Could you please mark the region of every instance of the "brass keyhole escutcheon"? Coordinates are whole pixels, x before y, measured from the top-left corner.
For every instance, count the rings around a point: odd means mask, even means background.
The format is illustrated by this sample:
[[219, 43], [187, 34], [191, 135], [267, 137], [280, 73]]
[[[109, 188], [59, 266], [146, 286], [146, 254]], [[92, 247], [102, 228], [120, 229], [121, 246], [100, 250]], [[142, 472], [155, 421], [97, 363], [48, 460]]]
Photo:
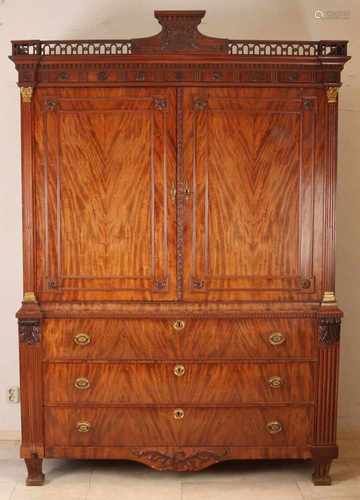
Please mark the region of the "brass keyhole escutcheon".
[[74, 386], [76, 389], [83, 390], [90, 388], [90, 383], [88, 379], [83, 377], [80, 377], [75, 380]]
[[174, 374], [179, 377], [183, 376], [185, 373], [185, 367], [182, 365], [176, 365], [174, 369]]
[[185, 327], [185, 321], [181, 320], [175, 320], [172, 324], [172, 326], [175, 331], [179, 331], [184, 329]]
[[176, 420], [183, 419], [184, 417], [184, 411], [181, 409], [175, 409], [174, 412], [174, 417]]
[[283, 344], [285, 341], [286, 340], [284, 335], [282, 333], [278, 332], [274, 332], [269, 336], [269, 340], [270, 344], [275, 346]]
[[74, 343], [78, 345], [84, 346], [89, 344], [91, 340], [91, 338], [88, 334], [84, 333], [80, 333], [76, 335], [75, 335], [73, 339]]
[[89, 432], [91, 426], [89, 422], [81, 421], [83, 422], [79, 422], [76, 424], [76, 428], [78, 432], [83, 433]]
[[282, 431], [283, 429], [282, 424], [278, 421], [274, 421], [272, 422], [268, 422], [266, 426], [267, 430], [270, 434], [276, 434]]
[[270, 378], [269, 377], [268, 383], [270, 387], [276, 389], [276, 388], [280, 388], [283, 384], [282, 378], [278, 376], [274, 376]]

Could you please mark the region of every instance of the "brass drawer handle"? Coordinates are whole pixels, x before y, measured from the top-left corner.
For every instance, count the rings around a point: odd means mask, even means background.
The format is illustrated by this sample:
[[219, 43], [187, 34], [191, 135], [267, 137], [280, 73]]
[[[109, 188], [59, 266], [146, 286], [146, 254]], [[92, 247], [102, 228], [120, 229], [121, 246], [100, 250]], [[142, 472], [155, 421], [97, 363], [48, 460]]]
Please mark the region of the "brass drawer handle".
[[91, 340], [91, 338], [88, 334], [84, 333], [80, 333], [76, 335], [75, 335], [73, 339], [74, 343], [78, 345], [84, 346], [89, 344]]
[[177, 320], [172, 323], [172, 325], [173, 329], [177, 331], [183, 330], [185, 327], [185, 321], [181, 320]]
[[81, 421], [76, 424], [76, 428], [78, 432], [83, 433], [89, 432], [90, 428], [91, 428], [91, 424], [90, 423], [85, 421]]
[[179, 377], [183, 376], [185, 373], [185, 367], [182, 365], [176, 365], [174, 369], [174, 374]]
[[283, 384], [283, 380], [278, 376], [274, 376], [268, 379], [268, 383], [270, 387], [275, 389], [280, 388]]
[[174, 410], [174, 417], [176, 420], [183, 419], [184, 417], [184, 412], [183, 410], [178, 408]]
[[88, 379], [83, 377], [82, 377], [75, 379], [74, 387], [77, 389], [82, 390], [89, 389], [90, 387], [90, 383]]
[[271, 421], [273, 422], [268, 422], [266, 425], [267, 431], [271, 434], [276, 434], [282, 432], [283, 428], [282, 424], [278, 421]]
[[270, 344], [275, 346], [280, 345], [284, 343], [286, 339], [284, 335], [282, 333], [278, 332], [274, 332], [269, 336], [269, 340]]

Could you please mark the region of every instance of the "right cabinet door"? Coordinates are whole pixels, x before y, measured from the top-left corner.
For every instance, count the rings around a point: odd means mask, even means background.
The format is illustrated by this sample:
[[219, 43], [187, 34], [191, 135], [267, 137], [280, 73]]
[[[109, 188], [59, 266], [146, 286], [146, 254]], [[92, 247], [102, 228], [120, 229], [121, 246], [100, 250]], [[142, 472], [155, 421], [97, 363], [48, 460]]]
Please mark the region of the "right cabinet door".
[[324, 114], [320, 109], [326, 103], [318, 90], [303, 92], [299, 89], [224, 88], [204, 89], [192, 88], [185, 90], [183, 104], [183, 166], [186, 189], [184, 199], [184, 299], [192, 300], [315, 300], [321, 277], [322, 207], [321, 168], [324, 163], [322, 137], [324, 126], [319, 119]]

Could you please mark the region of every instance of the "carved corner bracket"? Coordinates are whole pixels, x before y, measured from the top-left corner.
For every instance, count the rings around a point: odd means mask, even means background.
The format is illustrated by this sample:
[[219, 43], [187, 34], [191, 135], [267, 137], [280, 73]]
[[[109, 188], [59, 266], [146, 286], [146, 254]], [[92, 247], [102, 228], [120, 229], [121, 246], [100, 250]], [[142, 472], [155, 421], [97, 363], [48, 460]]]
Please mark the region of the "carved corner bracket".
[[341, 319], [340, 315], [335, 315], [333, 316], [329, 315], [325, 315], [320, 317], [319, 331], [319, 336], [320, 344], [331, 345], [339, 342], [340, 338]]
[[30, 345], [40, 343], [41, 337], [41, 323], [40, 319], [18, 319], [19, 335], [19, 339], [20, 343], [24, 343]]
[[228, 453], [228, 449], [223, 449], [222, 451], [216, 452], [209, 450], [200, 450], [193, 453], [188, 453], [182, 450], [167, 453], [156, 450], [132, 450], [131, 452], [133, 456], [138, 458], [142, 462], [158, 470], [169, 470], [181, 472], [200, 470], [210, 465], [218, 462], [224, 459]]

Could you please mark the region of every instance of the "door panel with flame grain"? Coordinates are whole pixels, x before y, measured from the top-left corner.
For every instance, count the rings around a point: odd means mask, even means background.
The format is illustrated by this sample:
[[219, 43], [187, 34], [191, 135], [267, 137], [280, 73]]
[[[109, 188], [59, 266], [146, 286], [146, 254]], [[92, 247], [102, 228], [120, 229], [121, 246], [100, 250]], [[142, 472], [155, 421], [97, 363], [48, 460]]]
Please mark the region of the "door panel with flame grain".
[[306, 298], [313, 297], [316, 290], [313, 241], [314, 215], [314, 163], [317, 98], [304, 100], [292, 90], [248, 89], [210, 89], [206, 90], [188, 89], [185, 94], [184, 143], [185, 176], [190, 192], [186, 202], [185, 249], [185, 298], [199, 300], [217, 299], [234, 300]]
[[42, 299], [56, 300], [127, 299], [161, 300], [175, 298], [175, 208], [170, 189], [175, 180], [175, 94], [173, 90], [118, 89], [114, 90], [62, 90], [38, 90], [36, 102], [36, 112], [41, 119], [36, 122], [36, 142], [37, 212], [39, 223], [37, 227], [38, 257], [38, 287]]

